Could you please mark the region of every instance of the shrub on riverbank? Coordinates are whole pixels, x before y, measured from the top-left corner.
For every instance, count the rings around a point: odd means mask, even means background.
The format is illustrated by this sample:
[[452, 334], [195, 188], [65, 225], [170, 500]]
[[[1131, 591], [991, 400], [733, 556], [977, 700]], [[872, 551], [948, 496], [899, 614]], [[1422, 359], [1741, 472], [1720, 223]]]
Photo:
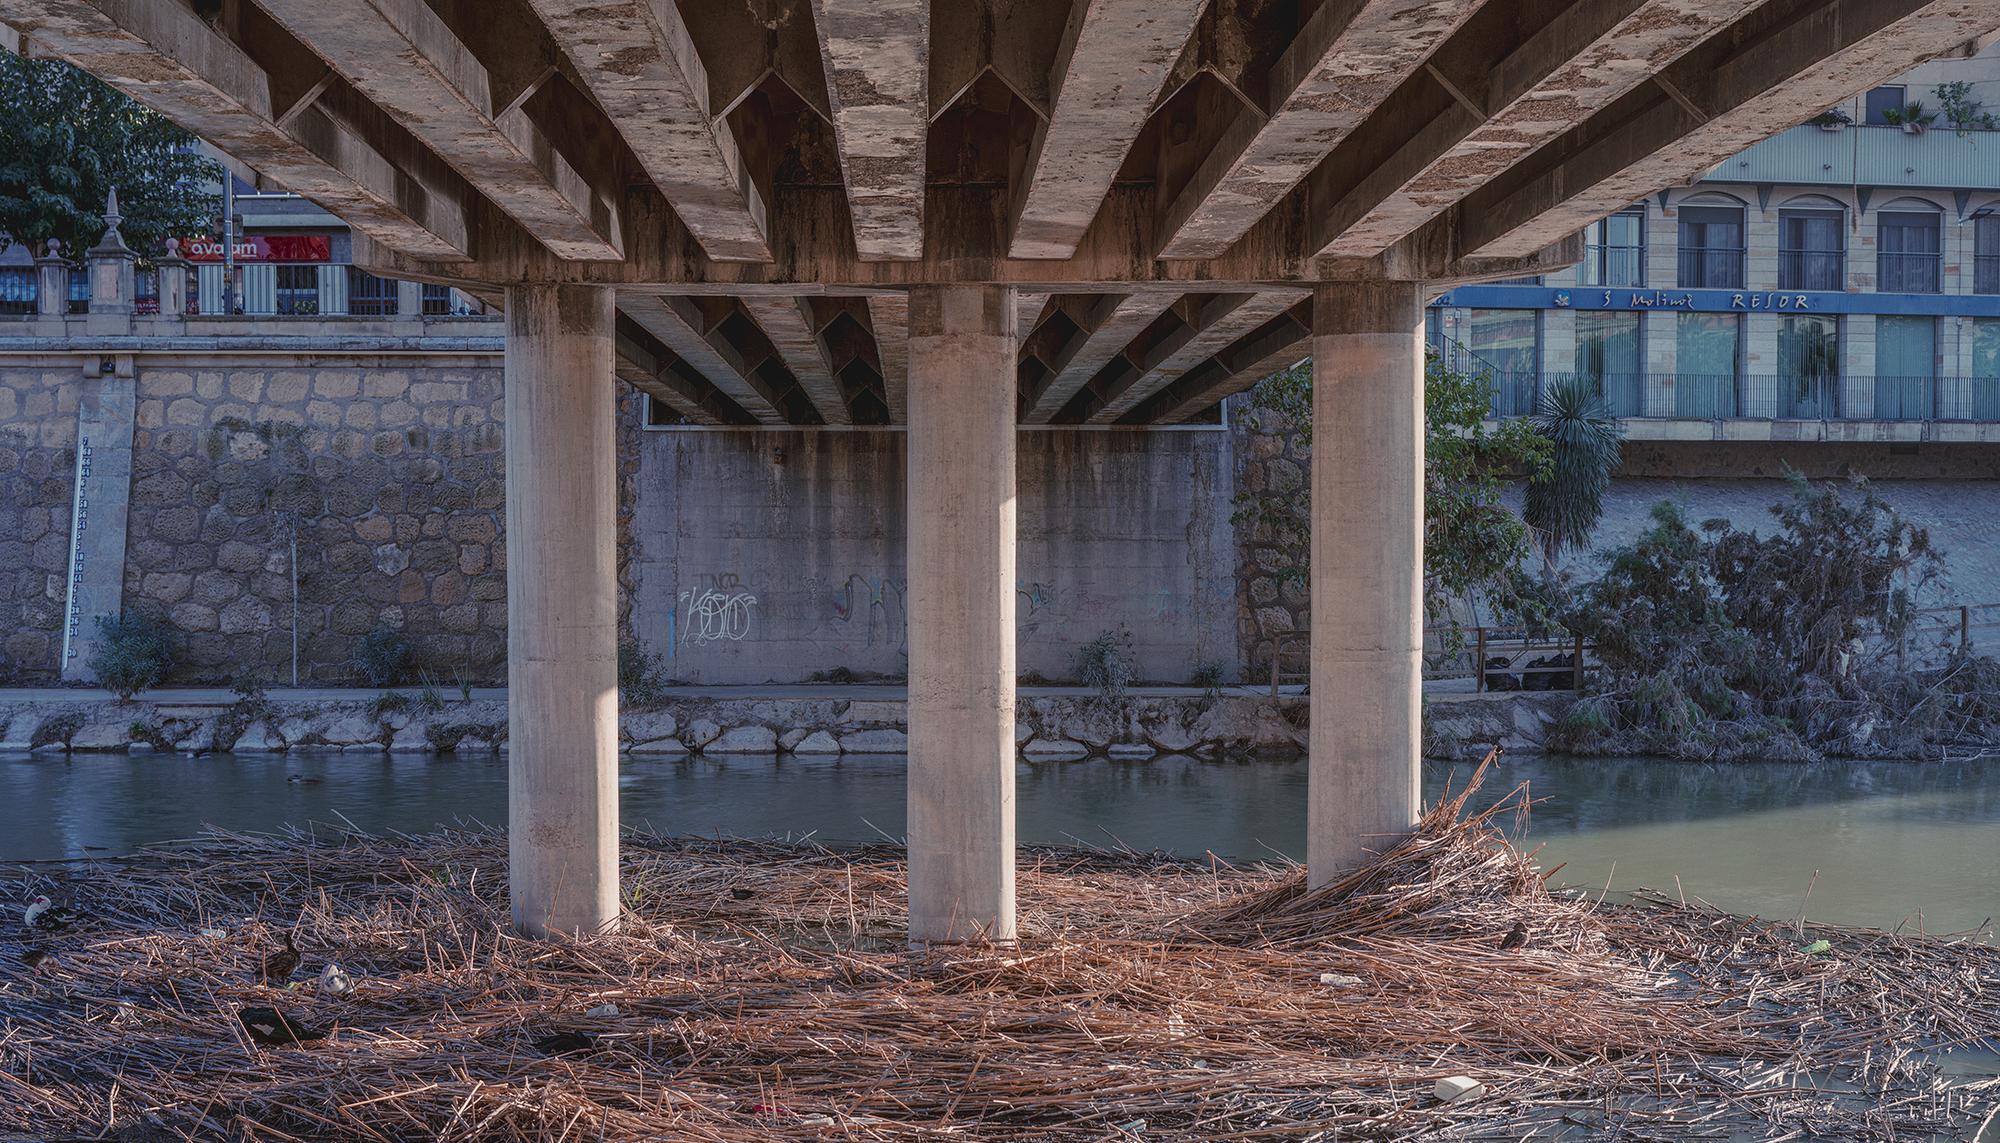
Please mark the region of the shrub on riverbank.
[[98, 617], [99, 647], [86, 663], [99, 685], [113, 692], [122, 700], [129, 700], [141, 691], [159, 686], [172, 669], [174, 657], [173, 637], [169, 627], [144, 614], [130, 613], [117, 617]]
[[1925, 531], [1906, 522], [1863, 482], [1847, 492], [1831, 484], [1813, 485], [1794, 474], [1791, 498], [1771, 508], [1779, 530], [1769, 535], [1737, 530], [1720, 519], [1692, 527], [1671, 502], [1654, 507], [1654, 525], [1635, 543], [1612, 553], [1604, 577], [1584, 588], [1567, 613], [1567, 624], [1595, 642], [1602, 667], [1594, 691], [1559, 721], [1550, 748], [1578, 754], [1654, 753], [1694, 759], [1815, 759], [1822, 756], [1931, 756], [1952, 745], [1989, 745], [2000, 737], [2000, 716], [1993, 688], [2000, 666], [1957, 649], [1940, 666], [1906, 667], [1898, 650], [1910, 636], [1915, 600], [1943, 566]]

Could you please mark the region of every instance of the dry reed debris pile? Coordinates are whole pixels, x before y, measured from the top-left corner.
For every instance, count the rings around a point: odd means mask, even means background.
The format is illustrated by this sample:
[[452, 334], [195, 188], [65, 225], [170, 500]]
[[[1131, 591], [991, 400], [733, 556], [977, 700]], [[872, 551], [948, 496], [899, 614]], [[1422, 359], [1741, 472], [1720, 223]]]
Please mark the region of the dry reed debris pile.
[[[633, 837], [624, 847], [630, 921], [619, 934], [577, 943], [536, 943], [507, 935], [502, 837], [458, 832], [415, 838], [210, 836], [186, 846], [80, 868], [65, 882], [21, 886], [64, 894], [83, 916], [62, 933], [24, 935], [0, 951], [0, 1134], [167, 1139], [1352, 1139], [1687, 1139], [1811, 1135], [1855, 1140], [1963, 1137], [2000, 1095], [2000, 1080], [1950, 1079], [1927, 1048], [1991, 1038], [2000, 1028], [2000, 951], [1981, 943], [1756, 922], [1665, 899], [1618, 906], [1546, 892], [1542, 876], [1495, 828], [1522, 794], [1468, 817], [1465, 791], [1432, 810], [1417, 835], [1342, 883], [1307, 893], [1295, 870], [1229, 868], [1129, 854], [1027, 851], [1020, 876], [1024, 937], [1019, 949], [904, 950], [899, 851]], [[291, 987], [260, 979], [292, 929], [303, 958]], [[1460, 1073], [1483, 1082], [1484, 1093], [1443, 1103], [1433, 1085]], [[305, 1044], [266, 1047], [274, 1019], [272, 1009]], [[323, 987], [326, 963], [337, 961], [352, 990]]]

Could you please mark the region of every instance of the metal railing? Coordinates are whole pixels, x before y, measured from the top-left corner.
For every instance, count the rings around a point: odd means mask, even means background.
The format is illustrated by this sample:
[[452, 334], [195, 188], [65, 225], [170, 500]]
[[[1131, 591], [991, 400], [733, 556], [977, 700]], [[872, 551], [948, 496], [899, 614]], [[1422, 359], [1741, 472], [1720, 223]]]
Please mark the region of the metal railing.
[[1974, 257], [1974, 280], [1973, 291], [1977, 294], [2000, 294], [2000, 255], [1979, 254]]
[[1682, 288], [1743, 288], [1745, 281], [1745, 262], [1747, 251], [1743, 248], [1684, 246], [1678, 250], [1678, 286]]
[[[1824, 375], [1643, 373], [1602, 375], [1594, 381], [1616, 416], [1637, 419], [1772, 419], [1842, 421], [1903, 421], [2000, 422], [2000, 377], [1930, 376], [1883, 376], [1847, 379]], [[1493, 375], [1492, 416], [1502, 418], [1532, 414], [1550, 385], [1572, 374], [1501, 373]]]
[[1844, 267], [1845, 251], [1781, 250], [1779, 261], [1779, 289], [1786, 290], [1840, 291], [1845, 289]]
[[[1476, 692], [1530, 690], [1576, 690], [1593, 663], [1593, 647], [1579, 635], [1565, 632], [1539, 633], [1515, 627], [1430, 627], [1425, 629], [1422, 674], [1426, 681], [1474, 680]], [[1278, 698], [1287, 682], [1309, 682], [1309, 633], [1278, 634], [1271, 640], [1270, 695]]]
[[1917, 609], [1896, 643], [1896, 655], [1900, 666], [1908, 666], [1912, 660], [1921, 664], [1947, 658], [1955, 654], [1991, 653], [2000, 642], [2000, 603], [1950, 605]]
[[37, 312], [40, 293], [38, 271], [33, 266], [9, 267], [0, 267], [0, 314], [19, 315], [32, 315]]
[[1903, 252], [1879, 251], [1877, 255], [1877, 278], [1876, 291], [1884, 293], [1939, 293], [1941, 289], [1942, 254], [1938, 252]]

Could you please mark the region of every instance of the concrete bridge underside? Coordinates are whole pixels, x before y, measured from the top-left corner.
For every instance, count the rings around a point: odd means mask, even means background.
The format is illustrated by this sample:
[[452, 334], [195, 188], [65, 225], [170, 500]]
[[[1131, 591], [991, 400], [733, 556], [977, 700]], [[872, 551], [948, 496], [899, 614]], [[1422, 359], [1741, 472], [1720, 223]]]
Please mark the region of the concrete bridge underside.
[[1417, 810], [1422, 484], [1422, 306], [1428, 291], [1572, 263], [1581, 227], [1928, 58], [1975, 43], [2000, 24], [1997, 0], [698, 0], [0, 0], [6, 47], [74, 62], [207, 139], [247, 177], [308, 196], [353, 225], [357, 261], [383, 273], [451, 284], [506, 303], [513, 907], [528, 931], [592, 931], [617, 919], [613, 385], [623, 379], [697, 424], [907, 425], [909, 437], [911, 934], [916, 940], [1013, 939], [1014, 431], [1017, 424], [1149, 425], [1186, 420], [1310, 351], [1316, 361], [1310, 875], [1322, 882], [1412, 824]]

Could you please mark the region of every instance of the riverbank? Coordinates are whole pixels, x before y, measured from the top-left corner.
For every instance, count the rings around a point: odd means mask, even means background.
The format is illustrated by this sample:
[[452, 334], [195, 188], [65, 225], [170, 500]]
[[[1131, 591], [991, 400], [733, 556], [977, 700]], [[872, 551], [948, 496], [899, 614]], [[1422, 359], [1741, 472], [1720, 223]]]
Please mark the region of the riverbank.
[[[13, 1096], [0, 1102], [0, 1133], [180, 1137], [541, 1139], [546, 1138], [1195, 1140], [1226, 1136], [1512, 1138], [1565, 1126], [1592, 1136], [1794, 1131], [1853, 1140], [1961, 1137], [1988, 1111], [2000, 1081], [1950, 1081], [1927, 1050], [2000, 1027], [2000, 950], [1943, 940], [1746, 920], [1664, 899], [1626, 906], [1548, 893], [1541, 873], [1492, 829], [1511, 802], [1463, 821], [1463, 794], [1431, 811], [1418, 835], [1339, 884], [1307, 894], [1292, 869], [1168, 861], [1141, 855], [1042, 850], [1022, 854], [1020, 947], [905, 950], [900, 852], [634, 837], [623, 848], [628, 920], [620, 933], [551, 945], [507, 936], [503, 837], [481, 832], [410, 838], [212, 836], [192, 845], [25, 879], [84, 914], [70, 931], [32, 935], [0, 962], [0, 1060]], [[297, 1047], [259, 1044], [241, 1017], [250, 1008], [274, 1008], [309, 1039]], [[304, 953], [295, 990], [253, 980], [286, 931]], [[1449, 1103], [1434, 1092], [1453, 1075], [1483, 1086]], [[354, 982], [351, 992], [316, 983], [330, 961]]]
[[[450, 695], [404, 688], [381, 691], [318, 689], [242, 695], [220, 689], [152, 692], [125, 703], [104, 692], [57, 689], [0, 691], [0, 751], [93, 752], [257, 753], [307, 748], [423, 754], [489, 754], [506, 748], [507, 706], [504, 690], [480, 689]], [[1304, 749], [1309, 701], [1295, 690], [1274, 697], [1263, 689], [1136, 688], [1115, 701], [1081, 688], [1023, 688], [1017, 700], [1016, 747], [1029, 760], [1062, 761], [1100, 755], [1137, 761], [1163, 754], [1289, 754]], [[636, 755], [893, 754], [907, 751], [907, 713], [902, 688], [886, 686], [786, 686], [761, 688], [677, 688], [650, 706], [620, 712], [620, 749]], [[1536, 751], [1572, 696], [1559, 692], [1487, 694], [1441, 688], [1426, 697], [1426, 754], [1443, 759], [1475, 757], [1496, 743], [1515, 751]]]

